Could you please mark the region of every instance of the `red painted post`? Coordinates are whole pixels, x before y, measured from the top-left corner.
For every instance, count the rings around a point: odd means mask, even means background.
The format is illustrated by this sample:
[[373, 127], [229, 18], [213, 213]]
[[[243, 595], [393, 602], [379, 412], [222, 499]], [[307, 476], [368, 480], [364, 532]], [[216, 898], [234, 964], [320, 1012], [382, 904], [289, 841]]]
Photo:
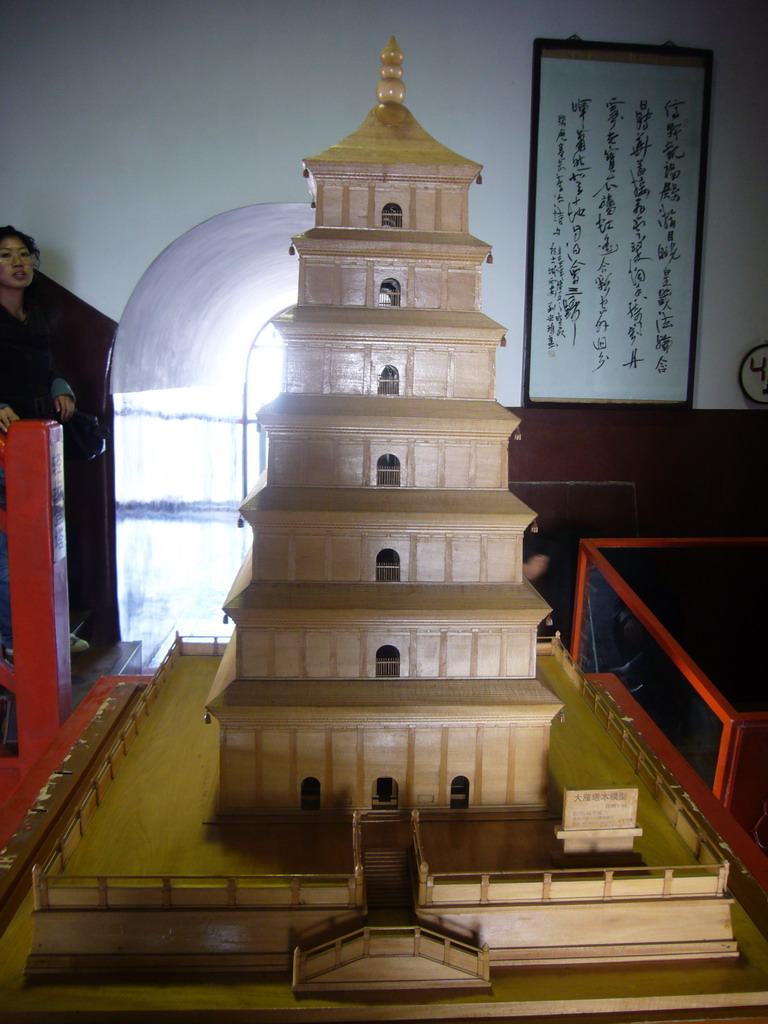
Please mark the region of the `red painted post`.
[[0, 438], [0, 464], [6, 467], [6, 509], [0, 513], [0, 528], [7, 532], [14, 653], [13, 667], [0, 661], [0, 683], [15, 694], [18, 743], [18, 755], [0, 760], [0, 797], [5, 797], [48, 746], [71, 711], [71, 682], [64, 498], [62, 426], [52, 421], [29, 420], [13, 422], [6, 436]]

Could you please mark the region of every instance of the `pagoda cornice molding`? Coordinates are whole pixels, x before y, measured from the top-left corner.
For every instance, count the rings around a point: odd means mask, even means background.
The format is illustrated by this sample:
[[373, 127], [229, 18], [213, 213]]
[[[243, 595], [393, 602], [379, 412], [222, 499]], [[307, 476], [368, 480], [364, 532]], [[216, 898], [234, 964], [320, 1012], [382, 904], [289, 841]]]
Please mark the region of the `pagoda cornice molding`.
[[[344, 705], [319, 706], [313, 709], [304, 709], [297, 703], [303, 696], [297, 688], [295, 714], [290, 708], [260, 704], [222, 707], [215, 699], [206, 706], [223, 727], [236, 730], [239, 726], [257, 726], [271, 729], [301, 726], [334, 727], [339, 730], [354, 729], [382, 729], [393, 728], [406, 729], [416, 724], [423, 728], [460, 727], [466, 729], [482, 726], [506, 727], [513, 723], [518, 728], [541, 728], [546, 726], [557, 712], [559, 707], [550, 705], [532, 708], [531, 713], [523, 712], [520, 705], [473, 706], [468, 704], [463, 714], [447, 707], [444, 717], [427, 706], [409, 705], [407, 710], [399, 710], [393, 706], [385, 705], [369, 708], [361, 706], [358, 712]], [[248, 814], [250, 809], [244, 808], [239, 814]], [[233, 816], [239, 812], [231, 810]], [[252, 721], [258, 715], [257, 723]]]
[[227, 610], [239, 627], [242, 622], [272, 628], [284, 621], [294, 627], [302, 621], [312, 625], [369, 625], [373, 621], [386, 621], [389, 627], [399, 620], [406, 629], [432, 628], [443, 623], [461, 624], [469, 630], [514, 624], [538, 624], [551, 609], [544, 600], [527, 582], [498, 584], [382, 583], [272, 581], [253, 581], [227, 604]]
[[507, 489], [487, 490], [474, 489], [460, 490], [432, 489], [289, 487], [268, 484], [251, 493], [240, 509], [246, 519], [263, 524], [304, 524], [309, 513], [315, 526], [320, 527], [324, 524], [339, 526], [349, 521], [362, 527], [392, 526], [393, 518], [402, 515], [407, 516], [407, 524], [397, 527], [400, 532], [418, 532], [420, 528], [438, 526], [470, 532], [484, 532], [488, 530], [523, 528], [535, 518], [535, 513]]
[[485, 440], [508, 437], [520, 419], [493, 400], [447, 399], [428, 399], [388, 396], [293, 394], [283, 393], [258, 412], [259, 423], [271, 430], [321, 431], [332, 434], [353, 432], [376, 436], [400, 437], [434, 435], [440, 438], [470, 436]]
[[[511, 609], [505, 614], [471, 608], [467, 610], [430, 610], [408, 605], [403, 606], [400, 616], [394, 611], [388, 614], [381, 610], [366, 611], [355, 608], [335, 609], [324, 607], [301, 609], [273, 609], [268, 603], [254, 607], [245, 607], [241, 601], [242, 596], [224, 607], [226, 612], [238, 628], [280, 631], [307, 631], [314, 634], [322, 630], [348, 633], [357, 631], [384, 632], [389, 635], [396, 631], [407, 633], [439, 632], [442, 627], [461, 632], [477, 630], [493, 633], [509, 630], [525, 633], [536, 629], [541, 621], [550, 613], [551, 608], [543, 602], [532, 609], [530, 601], [525, 609]], [[467, 621], [470, 614], [472, 621], [471, 629]]]
[[462, 678], [459, 684], [455, 678], [433, 678], [403, 677], [399, 678], [364, 678], [321, 680], [271, 678], [267, 679], [235, 678], [229, 689], [215, 699], [217, 706], [224, 707], [240, 704], [281, 705], [292, 706], [297, 689], [310, 690], [314, 701], [320, 706], [359, 704], [365, 706], [415, 704], [439, 701], [440, 706], [461, 708], [467, 701], [477, 707], [539, 704], [548, 707], [550, 716], [552, 704], [560, 706], [561, 702], [550, 689], [536, 678], [508, 678], [488, 677]]
[[378, 258], [397, 262], [408, 257], [418, 257], [421, 261], [431, 258], [442, 263], [482, 263], [492, 248], [490, 244], [466, 232], [450, 232], [389, 229], [317, 227], [296, 236], [292, 240], [300, 256], [330, 256], [352, 260], [364, 258]]
[[343, 727], [345, 714], [351, 716], [350, 725], [361, 726], [374, 722], [381, 726], [383, 717], [398, 727], [414, 722], [441, 727], [449, 722], [498, 725], [507, 723], [510, 719], [530, 725], [547, 724], [563, 703], [536, 679], [465, 679], [457, 680], [433, 679], [373, 680], [369, 679], [308, 681], [275, 679], [255, 680], [237, 677], [207, 706], [222, 724], [235, 725], [258, 710], [260, 720], [270, 724], [315, 721]]
[[[442, 533], [478, 534], [484, 536], [491, 530], [497, 534], [501, 531], [522, 532], [537, 515], [532, 511], [518, 512], [511, 510], [507, 516], [478, 513], [475, 517], [470, 514], [462, 518], [459, 514], [441, 517], [438, 513], [402, 512], [409, 517], [406, 523], [399, 521], [397, 512], [365, 513], [344, 510], [336, 512], [317, 508], [311, 501], [309, 495], [306, 507], [303, 511], [291, 511], [277, 508], [268, 512], [253, 509], [241, 510], [244, 518], [253, 526], [274, 530], [282, 526], [287, 530], [311, 527], [313, 532], [328, 529], [354, 528], [355, 532], [392, 531], [402, 536], [419, 535], [425, 532], [438, 530]], [[414, 498], [414, 508], [419, 501], [420, 491], [405, 489], [405, 493]]]
[[386, 183], [403, 186], [422, 185], [433, 187], [438, 184], [443, 188], [467, 189], [482, 171], [482, 165], [468, 162], [453, 164], [420, 164], [413, 161], [396, 165], [379, 162], [367, 164], [360, 162], [349, 162], [339, 159], [320, 162], [317, 158], [306, 158], [303, 163], [311, 182], [322, 182], [335, 181], [346, 184], [358, 183], [361, 187], [370, 184], [380, 185]]
[[360, 339], [372, 343], [421, 340], [476, 344], [485, 342], [498, 344], [506, 333], [506, 328], [481, 312], [473, 310], [463, 311], [396, 307], [384, 308], [360, 306], [340, 306], [303, 304], [295, 306], [275, 318], [274, 322], [286, 339], [291, 341], [336, 340]]

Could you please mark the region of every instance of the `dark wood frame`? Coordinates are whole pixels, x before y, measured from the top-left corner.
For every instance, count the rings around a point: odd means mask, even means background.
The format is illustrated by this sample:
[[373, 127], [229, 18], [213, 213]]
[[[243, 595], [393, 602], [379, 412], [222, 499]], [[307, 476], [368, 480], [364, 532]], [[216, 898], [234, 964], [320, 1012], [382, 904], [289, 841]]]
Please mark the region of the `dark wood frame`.
[[[534, 45], [529, 193], [528, 258], [526, 281], [526, 300], [523, 403], [527, 406], [554, 406], [573, 404], [585, 405], [612, 402], [640, 405], [657, 404], [685, 406], [690, 407], [692, 403], [695, 344], [696, 339], [703, 222], [703, 210], [706, 174], [708, 130], [712, 69], [712, 51], [683, 48], [668, 44], [664, 46], [630, 45], [574, 40], [536, 39]], [[540, 121], [542, 93], [542, 59], [555, 58], [567, 61], [572, 70], [584, 66], [585, 74], [607, 62], [625, 65], [631, 76], [641, 75], [644, 68], [653, 69], [649, 74], [649, 89], [651, 80], [659, 88], [659, 68], [665, 69], [663, 83], [665, 88], [669, 71], [669, 89], [674, 89], [675, 75], [683, 68], [688, 73], [692, 68], [701, 72], [700, 91], [695, 97], [701, 105], [701, 121], [698, 134], [698, 152], [693, 142], [686, 152], [695, 154], [687, 161], [686, 170], [690, 194], [683, 192], [672, 212], [684, 209], [688, 226], [687, 237], [674, 238], [673, 244], [680, 246], [686, 263], [684, 276], [678, 272], [674, 285], [683, 293], [683, 303], [680, 307], [681, 331], [691, 322], [687, 339], [687, 365], [683, 365], [681, 356], [675, 361], [674, 355], [683, 343], [684, 335], [678, 332], [670, 341], [665, 340], [665, 332], [657, 333], [653, 354], [655, 362], [654, 368], [671, 363], [672, 374], [669, 378], [661, 369], [654, 378], [649, 374], [641, 387], [637, 387], [637, 378], [624, 378], [633, 382], [623, 392], [624, 381], [614, 376], [606, 389], [600, 377], [594, 379], [590, 370], [589, 386], [574, 380], [573, 370], [563, 360], [556, 370], [544, 369], [551, 377], [541, 380], [542, 361], [550, 347], [547, 327], [537, 309], [547, 282], [542, 280], [542, 274], [547, 275], [547, 265], [541, 261], [545, 252], [552, 268], [555, 260], [550, 255], [550, 244], [556, 232], [554, 216], [546, 231], [545, 224], [537, 222], [537, 189], [539, 184], [542, 132]], [[619, 360], [627, 357], [628, 365], [635, 359], [627, 345], [629, 331], [623, 320], [624, 336], [608, 322], [598, 331], [597, 326], [590, 344], [596, 351], [595, 366], [601, 368], [607, 361], [602, 357], [614, 345], [614, 361], [607, 373], [618, 374]], [[636, 302], [642, 309], [642, 328], [649, 339], [652, 332], [645, 327], [652, 313], [660, 302], [661, 285]], [[621, 247], [630, 248], [633, 237], [640, 238], [639, 229], [632, 235], [615, 221], [610, 228]], [[608, 244], [608, 234], [602, 235], [597, 232], [605, 229], [604, 218], [601, 226], [588, 224], [593, 233], [586, 241], [602, 239]], [[593, 271], [593, 280], [573, 282], [585, 293], [597, 294]], [[559, 375], [556, 394], [547, 393], [548, 382]], [[560, 288], [567, 292], [564, 268], [560, 273]], [[563, 110], [574, 101], [570, 95], [563, 95]], [[590, 297], [584, 302], [592, 302], [591, 313], [599, 306], [597, 300]], [[552, 171], [552, 180], [557, 182], [559, 168]], [[546, 347], [542, 352], [542, 342], [534, 343], [534, 338], [543, 338]], [[661, 170], [666, 180], [669, 161]], [[686, 303], [689, 290], [691, 298], [690, 312]], [[608, 160], [606, 151], [600, 154], [600, 160]], [[644, 252], [652, 251], [653, 238]], [[589, 197], [589, 202], [596, 202], [594, 195]], [[623, 308], [618, 299], [616, 309]], [[600, 313], [600, 320], [609, 320]], [[698, 169], [694, 164], [698, 155]], [[667, 360], [671, 350], [673, 359]], [[609, 190], [606, 177], [606, 195]], [[560, 198], [569, 198], [561, 192]], [[593, 387], [592, 380], [600, 382]], [[670, 189], [676, 187], [669, 181]], [[568, 383], [561, 388], [561, 381]], [[557, 268], [553, 272], [557, 280]], [[628, 214], [623, 208], [620, 213]]]

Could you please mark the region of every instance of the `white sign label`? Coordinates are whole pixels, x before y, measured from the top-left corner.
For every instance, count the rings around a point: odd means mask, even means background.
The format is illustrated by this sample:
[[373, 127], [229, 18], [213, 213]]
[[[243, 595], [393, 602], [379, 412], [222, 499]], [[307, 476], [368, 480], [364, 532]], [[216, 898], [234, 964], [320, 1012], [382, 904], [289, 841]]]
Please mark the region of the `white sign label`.
[[563, 815], [563, 829], [620, 828], [630, 828], [636, 825], [638, 797], [638, 788], [632, 789], [567, 789], [565, 793]]

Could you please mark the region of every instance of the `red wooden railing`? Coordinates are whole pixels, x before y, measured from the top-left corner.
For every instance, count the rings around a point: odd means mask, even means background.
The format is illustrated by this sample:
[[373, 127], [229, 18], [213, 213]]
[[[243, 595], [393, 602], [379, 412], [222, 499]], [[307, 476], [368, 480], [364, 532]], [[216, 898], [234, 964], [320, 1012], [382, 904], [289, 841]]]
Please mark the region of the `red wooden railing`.
[[0, 747], [0, 801], [10, 794], [39, 756], [46, 750], [71, 710], [71, 684], [66, 545], [64, 515], [64, 480], [62, 426], [52, 421], [27, 420], [14, 422], [6, 435], [0, 435], [0, 463], [6, 473], [6, 507], [0, 510], [0, 529], [7, 534], [13, 628], [13, 661], [0, 660], [0, 685], [15, 696], [16, 742]]

